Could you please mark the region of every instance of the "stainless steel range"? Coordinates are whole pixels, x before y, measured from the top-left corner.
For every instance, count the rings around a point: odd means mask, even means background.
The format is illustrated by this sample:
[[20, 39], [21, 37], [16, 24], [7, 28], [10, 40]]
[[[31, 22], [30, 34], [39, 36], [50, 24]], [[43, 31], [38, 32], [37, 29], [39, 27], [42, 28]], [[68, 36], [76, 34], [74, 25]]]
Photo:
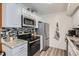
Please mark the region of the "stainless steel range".
[[40, 50], [40, 37], [38, 36], [32, 37], [31, 34], [26, 34], [22, 35], [18, 35], [19, 40], [20, 39], [27, 40], [28, 42], [28, 56], [33, 56], [36, 52]]

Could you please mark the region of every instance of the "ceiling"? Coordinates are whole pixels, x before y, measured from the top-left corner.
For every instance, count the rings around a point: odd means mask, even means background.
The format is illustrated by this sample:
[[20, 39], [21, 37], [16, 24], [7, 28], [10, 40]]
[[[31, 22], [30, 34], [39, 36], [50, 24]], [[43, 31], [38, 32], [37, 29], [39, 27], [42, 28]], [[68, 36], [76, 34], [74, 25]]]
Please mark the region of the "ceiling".
[[77, 11], [79, 8], [79, 3], [70, 3], [69, 5], [68, 3], [67, 11], [67, 15], [73, 16]]
[[42, 15], [54, 13], [59, 12], [66, 11], [67, 9], [67, 5], [69, 4], [65, 3], [25, 3], [24, 5], [29, 7], [37, 11], [38, 14]]

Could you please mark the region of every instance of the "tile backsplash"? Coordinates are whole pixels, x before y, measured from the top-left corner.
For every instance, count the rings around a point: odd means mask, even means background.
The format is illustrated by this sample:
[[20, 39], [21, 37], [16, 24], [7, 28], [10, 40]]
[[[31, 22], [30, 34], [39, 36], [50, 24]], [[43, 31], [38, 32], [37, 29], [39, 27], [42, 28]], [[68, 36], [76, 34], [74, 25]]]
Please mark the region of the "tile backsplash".
[[8, 36], [16, 36], [23, 33], [29, 33], [34, 32], [34, 28], [27, 27], [23, 27], [21, 28], [2, 28], [2, 31], [0, 32], [0, 36], [6, 38]]

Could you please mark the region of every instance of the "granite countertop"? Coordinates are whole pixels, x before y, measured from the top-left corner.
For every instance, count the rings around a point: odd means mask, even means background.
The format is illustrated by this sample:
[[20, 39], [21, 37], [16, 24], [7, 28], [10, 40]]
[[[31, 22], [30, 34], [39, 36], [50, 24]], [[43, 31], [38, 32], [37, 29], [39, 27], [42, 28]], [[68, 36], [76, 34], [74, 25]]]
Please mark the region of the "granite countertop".
[[[9, 47], [10, 48], [14, 48], [21, 45], [29, 43], [28, 42], [28, 41], [21, 39], [14, 39], [14, 41], [12, 42], [5, 41], [4, 39], [1, 40], [2, 44], [3, 44]], [[42, 35], [36, 35], [37, 37], [42, 39], [42, 37], [39, 37]]]
[[74, 42], [74, 43], [79, 45], [79, 37], [74, 37], [76, 36], [71, 37], [73, 36], [67, 36], [71, 39], [70, 40]]
[[79, 37], [72, 36], [74, 37], [70, 36], [68, 36], [72, 39], [70, 40], [79, 41]]
[[26, 44], [29, 42], [21, 39], [16, 39], [14, 40], [12, 41], [14, 42], [7, 42], [3, 40], [2, 39], [2, 44], [3, 44], [11, 48], [14, 48], [21, 45]]

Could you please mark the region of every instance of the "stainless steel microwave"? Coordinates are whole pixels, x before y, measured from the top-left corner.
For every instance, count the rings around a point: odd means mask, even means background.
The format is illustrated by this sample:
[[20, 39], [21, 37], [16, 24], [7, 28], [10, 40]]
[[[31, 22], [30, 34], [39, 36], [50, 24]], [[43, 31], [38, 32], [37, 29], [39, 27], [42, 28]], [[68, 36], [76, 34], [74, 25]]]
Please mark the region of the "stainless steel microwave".
[[24, 17], [22, 14], [21, 17], [21, 25], [23, 26], [30, 27], [34, 27], [35, 23], [35, 21], [34, 20], [27, 17]]

